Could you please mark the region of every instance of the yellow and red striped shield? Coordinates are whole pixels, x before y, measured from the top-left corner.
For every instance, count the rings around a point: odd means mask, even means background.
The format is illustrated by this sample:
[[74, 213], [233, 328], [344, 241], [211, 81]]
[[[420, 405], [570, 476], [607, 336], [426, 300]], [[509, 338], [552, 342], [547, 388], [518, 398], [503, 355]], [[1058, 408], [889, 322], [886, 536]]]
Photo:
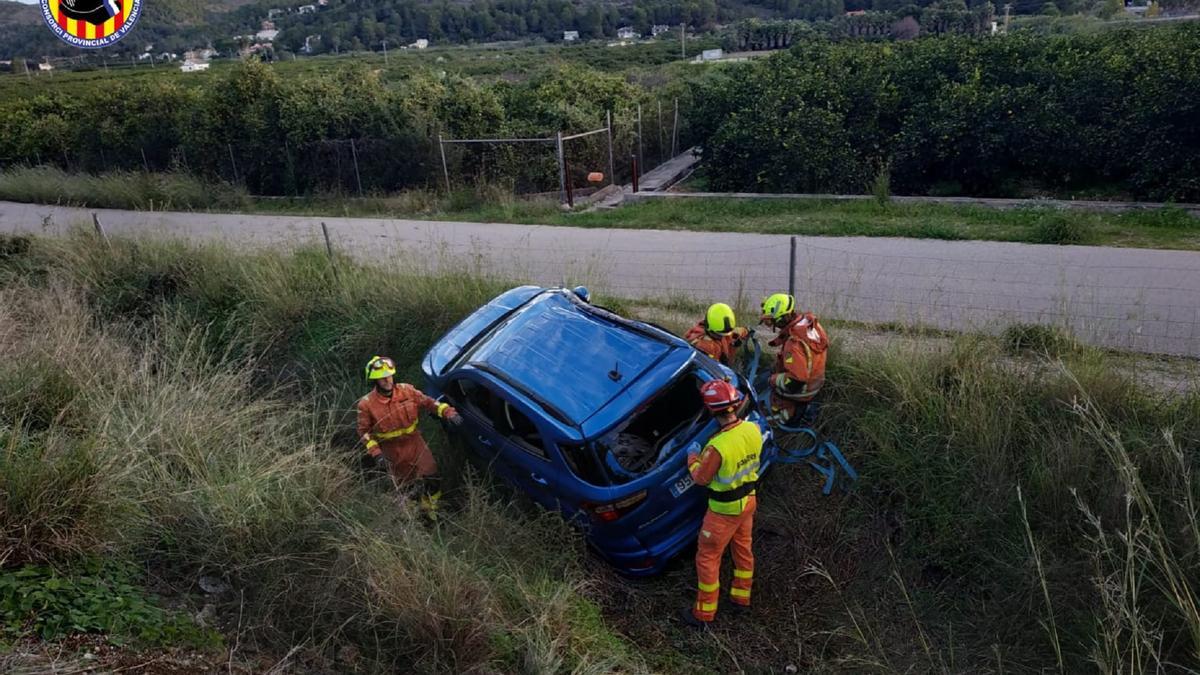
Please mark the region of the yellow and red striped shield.
[[[81, 11], [76, 4], [76, 0], [41, 0], [43, 17], [49, 28], [64, 42], [82, 48], [98, 48], [111, 45], [126, 35], [140, 16], [142, 0], [96, 0], [87, 4], [87, 10]], [[88, 18], [72, 18], [72, 14]]]

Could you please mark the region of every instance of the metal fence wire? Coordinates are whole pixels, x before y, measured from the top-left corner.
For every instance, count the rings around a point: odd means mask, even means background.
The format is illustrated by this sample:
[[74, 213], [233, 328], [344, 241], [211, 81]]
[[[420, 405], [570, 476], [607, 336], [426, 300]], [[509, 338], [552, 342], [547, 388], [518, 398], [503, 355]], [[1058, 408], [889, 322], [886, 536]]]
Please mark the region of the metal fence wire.
[[[951, 245], [945, 255], [926, 255], [928, 241], [901, 247], [885, 239], [851, 243], [822, 238], [687, 232], [549, 228], [465, 224], [440, 234], [401, 228], [382, 236], [399, 256], [419, 250], [420, 265], [431, 272], [462, 271], [499, 281], [545, 285], [587, 285], [595, 292], [616, 297], [697, 306], [722, 300], [753, 313], [764, 296], [794, 287], [798, 304], [825, 317], [865, 323], [995, 333], [1015, 324], [1037, 324], [1065, 329], [1086, 344], [1149, 353], [1200, 357], [1200, 259], [1184, 253], [1152, 264], [1122, 262], [1127, 254], [1117, 249], [1073, 257], [1054, 247], [996, 253], [972, 245]], [[362, 233], [334, 231], [342, 247]]]
[[588, 188], [587, 174], [604, 173], [606, 183], [628, 184], [632, 179], [632, 161], [635, 156], [642, 174], [694, 144], [687, 118], [677, 101], [650, 99], [640, 102], [629, 101], [602, 117], [592, 129], [544, 129], [535, 143], [463, 143], [482, 139], [449, 139], [443, 164], [436, 126], [402, 130], [393, 137], [360, 136], [298, 142], [274, 137], [233, 137], [188, 139], [171, 130], [147, 130], [141, 137], [129, 138], [97, 133], [83, 143], [32, 149], [26, 155], [0, 158], [0, 166], [49, 165], [71, 172], [101, 173], [116, 171], [178, 172], [243, 186], [252, 194], [267, 196], [304, 196], [318, 193], [363, 196], [391, 193], [409, 189], [456, 189], [489, 186], [515, 194], [563, 194], [565, 178], [560, 168], [555, 138], [560, 131], [564, 137], [563, 155], [573, 187]]

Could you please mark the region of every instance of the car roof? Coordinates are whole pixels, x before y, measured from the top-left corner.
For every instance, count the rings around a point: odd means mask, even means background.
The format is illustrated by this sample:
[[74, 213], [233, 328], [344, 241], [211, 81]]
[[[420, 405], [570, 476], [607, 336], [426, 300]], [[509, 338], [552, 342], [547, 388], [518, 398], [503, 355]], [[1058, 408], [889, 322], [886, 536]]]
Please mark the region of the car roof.
[[642, 402], [622, 395], [636, 384], [637, 391], [666, 385], [696, 354], [684, 341], [658, 328], [622, 318], [586, 303], [568, 291], [556, 289], [536, 295], [476, 345], [467, 356], [466, 363], [505, 382], [563, 422], [578, 428], [618, 398], [626, 403], [606, 412], [605, 418], [621, 417]]

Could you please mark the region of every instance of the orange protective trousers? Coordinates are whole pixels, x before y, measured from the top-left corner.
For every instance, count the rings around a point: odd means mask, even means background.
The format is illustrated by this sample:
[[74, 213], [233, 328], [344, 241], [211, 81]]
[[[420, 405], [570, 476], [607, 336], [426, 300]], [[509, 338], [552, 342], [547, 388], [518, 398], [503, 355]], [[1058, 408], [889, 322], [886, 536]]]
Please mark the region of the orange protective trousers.
[[698, 540], [696, 559], [698, 586], [696, 602], [693, 608], [693, 616], [700, 621], [711, 622], [715, 617], [719, 595], [720, 566], [726, 548], [730, 547], [734, 564], [734, 570], [730, 600], [738, 605], [749, 606], [754, 566], [754, 558], [751, 550], [753, 517], [757, 505], [755, 496], [750, 496], [741, 514], [737, 515], [718, 514], [710, 510], [706, 513]]

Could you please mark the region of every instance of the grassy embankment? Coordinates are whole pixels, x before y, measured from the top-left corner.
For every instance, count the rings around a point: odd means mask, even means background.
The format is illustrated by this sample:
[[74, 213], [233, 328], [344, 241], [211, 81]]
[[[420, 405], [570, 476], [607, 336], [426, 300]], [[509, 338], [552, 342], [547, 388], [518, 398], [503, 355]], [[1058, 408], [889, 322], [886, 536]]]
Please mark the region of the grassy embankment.
[[[835, 343], [824, 425], [859, 467], [863, 480], [851, 497], [820, 498], [815, 475], [800, 467], [778, 467], [763, 484], [757, 534], [756, 610], [742, 622], [721, 616], [712, 634], [692, 636], [671, 621], [695, 582], [685, 560], [658, 580], [625, 583], [586, 555], [576, 534], [463, 471], [462, 456], [425, 424], [452, 488], [446, 519], [431, 528], [381, 487], [358, 476], [349, 415], [363, 359], [378, 351], [395, 355], [408, 378], [431, 340], [502, 286], [465, 276], [443, 277], [390, 275], [341, 261], [337, 276], [320, 253], [238, 255], [219, 248], [117, 241], [110, 248], [82, 234], [67, 240], [7, 239], [0, 248], [0, 513], [4, 583], [21, 583], [15, 569], [58, 569], [66, 579], [93, 578], [97, 558], [126, 562], [138, 597], [149, 587], [186, 605], [200, 574], [227, 580], [233, 590], [205, 598], [234, 661], [292, 652], [308, 669], [541, 672], [782, 670], [786, 665], [822, 672], [1029, 672], [1044, 669], [1142, 672], [1200, 665], [1196, 559], [1200, 539], [1194, 459], [1200, 447], [1200, 396], [1165, 398], [1136, 384], [1120, 359], [1047, 335], [1033, 342], [1043, 355], [1014, 360], [1007, 348], [1028, 348], [1031, 332], [1012, 332], [1012, 343], [963, 336], [946, 351], [904, 346], [850, 351]], [[212, 642], [161, 619], [146, 640]], [[4, 604], [3, 640], [28, 640], [26, 617]]]
[[950, 240], [985, 240], [1053, 244], [1082, 244], [1200, 251], [1200, 219], [1176, 207], [1116, 214], [1036, 208], [1001, 210], [985, 207], [858, 201], [747, 199], [666, 200], [635, 203], [616, 210], [586, 213], [562, 213], [553, 202], [517, 200], [496, 190], [460, 191], [448, 197], [427, 191], [409, 191], [398, 195], [352, 199], [341, 196], [301, 198], [259, 198], [227, 185], [211, 186], [185, 175], [125, 173], [96, 176], [69, 175], [53, 169], [16, 169], [0, 174], [0, 199], [112, 208], [227, 211], [272, 214], [390, 217], [642, 229], [663, 229], [833, 236], [882, 236]]

